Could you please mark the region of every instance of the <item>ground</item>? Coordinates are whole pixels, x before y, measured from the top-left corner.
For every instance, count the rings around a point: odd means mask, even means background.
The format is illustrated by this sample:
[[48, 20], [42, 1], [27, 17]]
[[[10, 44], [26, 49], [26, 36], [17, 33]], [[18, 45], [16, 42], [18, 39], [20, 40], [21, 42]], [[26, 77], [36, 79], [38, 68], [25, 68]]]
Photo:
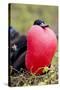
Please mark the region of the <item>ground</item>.
[[16, 69], [15, 71], [17, 71], [12, 74], [13, 70], [14, 70], [12, 66], [10, 66], [10, 73], [9, 77], [10, 81], [9, 79], [10, 83], [9, 81], [10, 85], [10, 86], [14, 87], [12, 86], [25, 86], [38, 85], [43, 85], [54, 84], [58, 84], [58, 54], [57, 51], [52, 60], [52, 62], [51, 67], [49, 72], [43, 75], [36, 76], [21, 68], [19, 73]]

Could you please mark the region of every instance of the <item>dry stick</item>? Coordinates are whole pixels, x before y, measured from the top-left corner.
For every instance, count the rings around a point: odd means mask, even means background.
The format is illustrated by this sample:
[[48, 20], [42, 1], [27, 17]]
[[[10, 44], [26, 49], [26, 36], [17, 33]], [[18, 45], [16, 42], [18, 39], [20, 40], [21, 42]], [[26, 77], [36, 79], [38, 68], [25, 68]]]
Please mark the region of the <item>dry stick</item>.
[[11, 66], [12, 70], [15, 70], [19, 75], [19, 71], [12, 67]]
[[[46, 66], [45, 67], [41, 67], [36, 70], [34, 74], [32, 73], [33, 65], [30, 70], [32, 75], [34, 75], [40, 70], [45, 68]], [[50, 70], [50, 68], [47, 69]]]

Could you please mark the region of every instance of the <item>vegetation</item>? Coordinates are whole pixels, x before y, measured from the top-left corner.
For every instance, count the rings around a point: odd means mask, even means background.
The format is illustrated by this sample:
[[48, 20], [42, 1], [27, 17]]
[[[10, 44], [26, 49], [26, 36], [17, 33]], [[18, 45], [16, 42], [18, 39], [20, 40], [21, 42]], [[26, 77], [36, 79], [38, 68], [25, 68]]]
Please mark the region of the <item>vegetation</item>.
[[57, 52], [53, 58], [50, 70], [48, 73], [42, 75], [36, 76], [34, 74], [30, 73], [27, 71], [21, 68], [19, 72], [15, 70], [11, 65], [10, 68], [10, 77], [9, 75], [10, 79], [10, 86], [13, 86], [11, 87], [16, 86], [25, 86], [38, 85], [43, 85], [54, 84], [58, 84], [58, 66], [57, 68], [58, 64], [58, 61]]
[[36, 5], [31, 5], [17, 4], [11, 4], [10, 13], [10, 22], [11, 20], [10, 25], [12, 26], [17, 30], [20, 32], [25, 34], [26, 32], [27, 34], [28, 29], [32, 26], [33, 22], [37, 19], [42, 19], [43, 20], [48, 24], [49, 24], [52, 29], [56, 32], [57, 32], [58, 26], [58, 7], [56, 6], [50, 6]]

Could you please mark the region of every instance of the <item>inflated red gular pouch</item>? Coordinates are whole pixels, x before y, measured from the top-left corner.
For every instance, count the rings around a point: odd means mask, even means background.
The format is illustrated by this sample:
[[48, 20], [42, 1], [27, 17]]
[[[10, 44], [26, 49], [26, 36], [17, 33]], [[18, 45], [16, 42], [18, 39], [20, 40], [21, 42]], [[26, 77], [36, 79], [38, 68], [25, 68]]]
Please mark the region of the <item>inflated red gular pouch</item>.
[[32, 26], [29, 30], [27, 34], [27, 50], [25, 60], [25, 64], [28, 71], [31, 72], [36, 75], [43, 74], [43, 70], [44, 68], [49, 66], [51, 63], [53, 57], [56, 51], [57, 45], [57, 41], [56, 36], [52, 29], [50, 29], [48, 25], [45, 25], [45, 23], [39, 23], [41, 22], [37, 23], [37, 26], [36, 24], [32, 25]]

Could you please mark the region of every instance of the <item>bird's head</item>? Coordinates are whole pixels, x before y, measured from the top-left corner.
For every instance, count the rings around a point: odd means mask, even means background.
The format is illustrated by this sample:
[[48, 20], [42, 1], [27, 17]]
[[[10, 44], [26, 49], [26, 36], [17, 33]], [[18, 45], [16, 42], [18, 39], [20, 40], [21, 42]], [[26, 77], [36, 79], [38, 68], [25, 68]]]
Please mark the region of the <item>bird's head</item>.
[[36, 20], [35, 20], [33, 25], [38, 25], [42, 27], [42, 28], [49, 27], [49, 25], [45, 24], [46, 23], [42, 20], [38, 19]]

